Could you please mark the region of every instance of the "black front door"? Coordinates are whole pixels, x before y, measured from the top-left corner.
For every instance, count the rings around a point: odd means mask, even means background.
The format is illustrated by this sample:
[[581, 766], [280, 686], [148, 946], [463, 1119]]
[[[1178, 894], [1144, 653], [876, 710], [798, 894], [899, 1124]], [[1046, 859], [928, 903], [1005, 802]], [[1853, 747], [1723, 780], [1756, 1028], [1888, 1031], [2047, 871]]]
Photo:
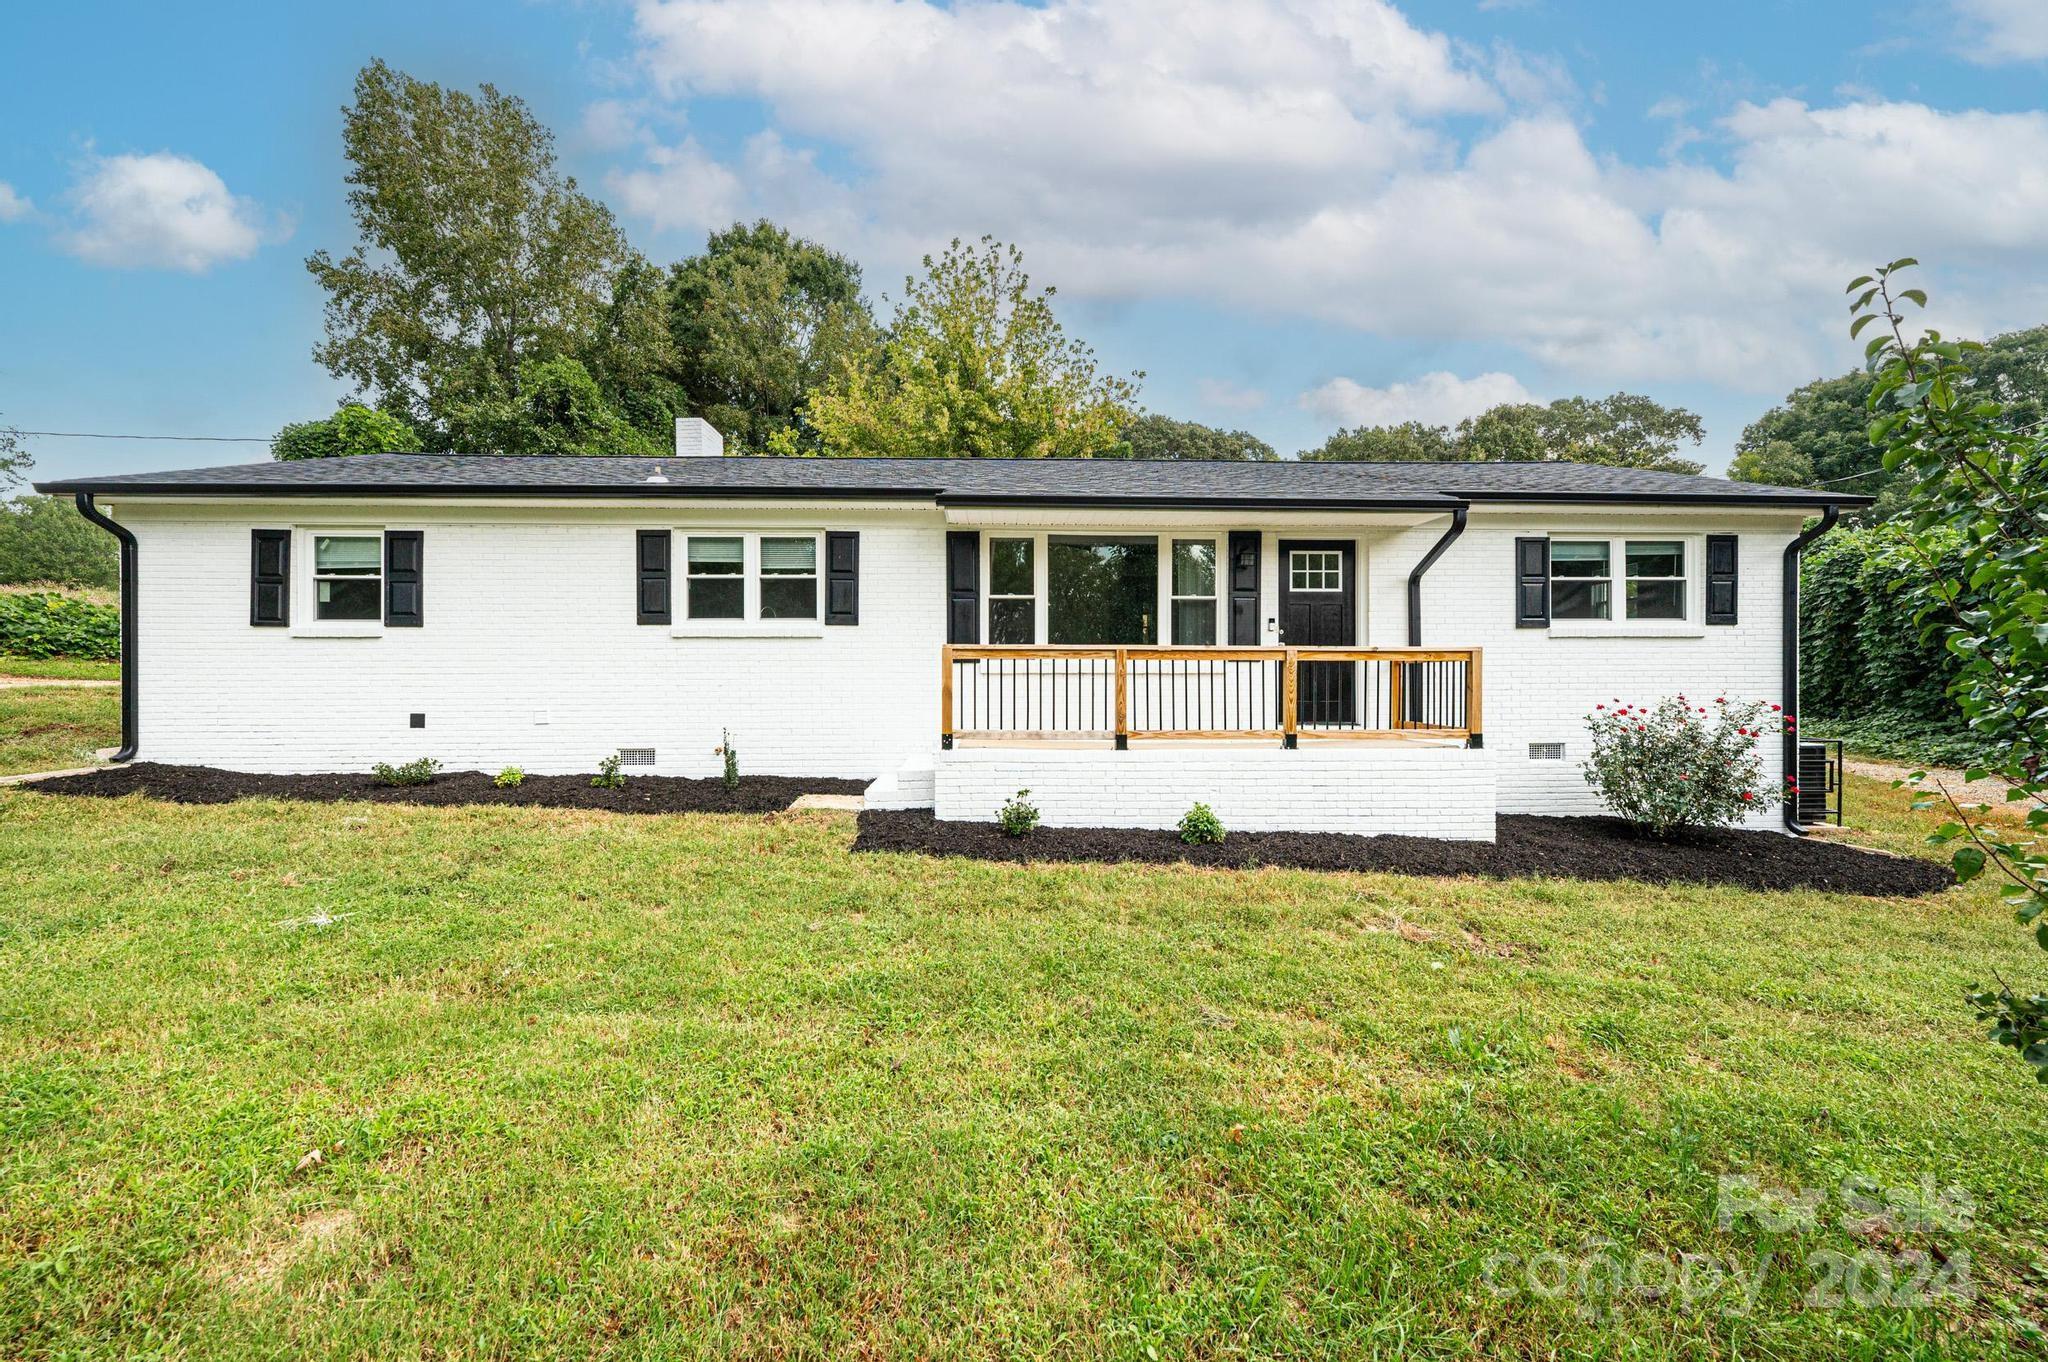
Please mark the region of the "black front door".
[[[1282, 540], [1279, 545], [1281, 643], [1296, 647], [1356, 647], [1356, 541], [1347, 540]], [[1356, 722], [1355, 663], [1303, 663], [1297, 670], [1297, 722], [1301, 725], [1350, 725]]]

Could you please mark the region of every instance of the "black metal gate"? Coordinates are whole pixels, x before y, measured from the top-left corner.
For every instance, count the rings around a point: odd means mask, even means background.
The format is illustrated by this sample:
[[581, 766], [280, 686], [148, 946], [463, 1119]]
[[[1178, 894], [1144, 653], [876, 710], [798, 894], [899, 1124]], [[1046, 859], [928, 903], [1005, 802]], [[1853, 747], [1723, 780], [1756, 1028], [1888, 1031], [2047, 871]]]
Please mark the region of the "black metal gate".
[[1839, 826], [1843, 820], [1842, 798], [1843, 746], [1840, 740], [1801, 740], [1798, 745], [1797, 764], [1797, 787], [1794, 804], [1797, 820], [1804, 825], [1831, 822]]

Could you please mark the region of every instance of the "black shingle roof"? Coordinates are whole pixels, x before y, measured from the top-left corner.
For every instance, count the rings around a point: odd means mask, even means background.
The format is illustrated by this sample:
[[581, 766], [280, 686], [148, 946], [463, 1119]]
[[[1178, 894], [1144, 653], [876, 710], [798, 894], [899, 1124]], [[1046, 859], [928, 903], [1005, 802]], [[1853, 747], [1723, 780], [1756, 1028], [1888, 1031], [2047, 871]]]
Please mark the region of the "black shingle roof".
[[45, 493], [325, 496], [513, 495], [684, 498], [714, 497], [903, 499], [951, 504], [1063, 504], [1382, 508], [1426, 510], [1485, 500], [1799, 506], [1867, 504], [1861, 496], [1577, 463], [1393, 463], [1074, 460], [535, 457], [441, 454], [382, 454], [318, 460], [273, 462], [38, 482]]

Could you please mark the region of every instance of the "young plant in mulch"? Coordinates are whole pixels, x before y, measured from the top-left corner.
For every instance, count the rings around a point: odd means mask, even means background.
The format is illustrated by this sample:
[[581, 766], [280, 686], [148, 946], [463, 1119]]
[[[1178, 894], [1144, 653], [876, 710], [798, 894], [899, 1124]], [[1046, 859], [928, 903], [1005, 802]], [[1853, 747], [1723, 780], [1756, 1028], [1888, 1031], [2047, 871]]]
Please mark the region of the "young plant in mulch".
[[616, 752], [600, 762], [598, 773], [591, 780], [592, 788], [621, 789], [626, 786], [626, 778], [622, 771], [622, 757]]
[[737, 792], [740, 782], [740, 776], [737, 759], [737, 752], [728, 730], [721, 729], [721, 745], [714, 750], [714, 755], [722, 757], [723, 763], [721, 779], [725, 789], [730, 792]]
[[1029, 789], [1021, 789], [998, 810], [996, 821], [1005, 835], [1012, 837], [1023, 837], [1038, 828], [1041, 820], [1039, 811], [1029, 801]]
[[1651, 707], [1622, 702], [1598, 706], [1586, 717], [1593, 744], [1583, 774], [1609, 809], [1644, 835], [1665, 841], [1690, 831], [1732, 826], [1769, 799], [1760, 738], [1793, 728], [1795, 721], [1777, 705], [1760, 701], [1734, 702], [1719, 696], [1704, 704], [1681, 695], [1664, 698]]
[[1178, 826], [1180, 840], [1188, 845], [1219, 844], [1225, 840], [1226, 830], [1220, 819], [1206, 803], [1198, 802], [1180, 820]]
[[525, 773], [521, 767], [514, 765], [503, 768], [493, 779], [494, 786], [501, 789], [510, 789], [519, 787], [525, 779]]
[[396, 766], [386, 763], [377, 763], [372, 767], [373, 774], [382, 784], [394, 787], [410, 787], [428, 785], [442, 768], [438, 760], [430, 757], [424, 757]]

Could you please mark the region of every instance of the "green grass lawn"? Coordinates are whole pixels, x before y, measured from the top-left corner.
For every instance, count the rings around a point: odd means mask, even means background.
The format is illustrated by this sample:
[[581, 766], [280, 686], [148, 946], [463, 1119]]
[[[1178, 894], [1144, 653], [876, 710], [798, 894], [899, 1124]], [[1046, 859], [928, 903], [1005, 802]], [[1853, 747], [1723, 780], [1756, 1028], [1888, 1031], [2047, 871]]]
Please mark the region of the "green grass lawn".
[[0, 689], [0, 775], [94, 765], [94, 750], [120, 742], [119, 688], [26, 687]]
[[116, 661], [102, 661], [80, 658], [27, 658], [0, 652], [0, 677], [19, 677], [118, 681], [120, 674], [120, 664]]
[[[533, 810], [257, 803], [210, 809], [0, 793], [0, 1357], [1038, 1356], [1279, 1357], [1594, 1355], [1795, 1358], [2004, 1355], [2048, 1305], [2039, 1241], [2048, 1219], [2048, 1097], [2018, 1062], [1978, 1038], [1958, 995], [1992, 970], [2034, 981], [2043, 958], [1983, 889], [1908, 902], [1679, 888], [1146, 868], [1006, 866], [851, 853], [845, 815], [635, 817]], [[1970, 1227], [1936, 1234], [1834, 1223], [1809, 1233], [1716, 1224], [1718, 1174], [1798, 1187], [1960, 1185], [1975, 1203]], [[1830, 1255], [1932, 1248], [1968, 1268], [1974, 1298], [1919, 1307], [1808, 1304]], [[1604, 1240], [1652, 1282], [1682, 1254], [1709, 1255], [1761, 1284], [1696, 1301], [1533, 1292]], [[1871, 843], [1912, 849], [1921, 832], [1897, 794], [1863, 781], [1850, 794]]]

